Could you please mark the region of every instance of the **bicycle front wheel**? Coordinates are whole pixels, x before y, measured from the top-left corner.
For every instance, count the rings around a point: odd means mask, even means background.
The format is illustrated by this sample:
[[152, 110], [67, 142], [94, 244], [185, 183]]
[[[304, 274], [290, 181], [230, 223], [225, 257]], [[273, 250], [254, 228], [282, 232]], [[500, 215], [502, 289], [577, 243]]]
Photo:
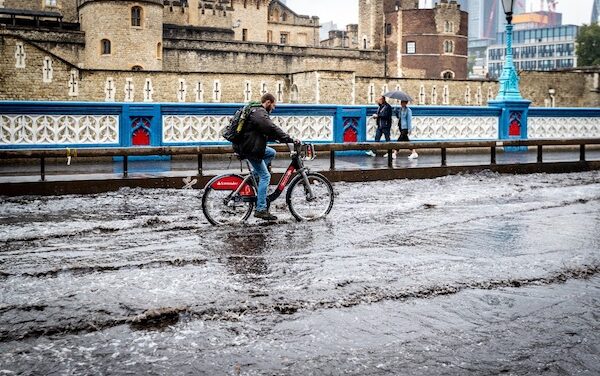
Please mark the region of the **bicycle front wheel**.
[[325, 217], [331, 211], [334, 200], [334, 194], [332, 186], [328, 179], [322, 175], [317, 173], [307, 173], [308, 186], [301, 175], [297, 175], [290, 184], [286, 197], [286, 201], [291, 213], [298, 221], [313, 220]]
[[[222, 184], [217, 190], [215, 187], [219, 186], [218, 180], [216, 184], [209, 182], [206, 187], [202, 199], [202, 209], [204, 214], [210, 223], [214, 225], [222, 225], [239, 223], [245, 221], [249, 217], [253, 210], [256, 193], [253, 186], [248, 185], [244, 187], [241, 195], [240, 193], [233, 195], [237, 187], [233, 184], [231, 189], [222, 188], [228, 185]], [[239, 180], [238, 185], [241, 181], [241, 177], [232, 175], [219, 178], [226, 182]]]

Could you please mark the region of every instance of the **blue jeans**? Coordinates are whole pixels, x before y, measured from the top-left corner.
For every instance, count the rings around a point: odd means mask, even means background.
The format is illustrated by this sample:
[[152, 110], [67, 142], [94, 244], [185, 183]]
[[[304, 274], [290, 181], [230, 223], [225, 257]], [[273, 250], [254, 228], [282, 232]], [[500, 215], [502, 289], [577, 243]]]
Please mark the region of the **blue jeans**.
[[267, 194], [268, 188], [270, 181], [271, 176], [268, 170], [267, 166], [272, 160], [276, 156], [276, 151], [270, 147], [266, 147], [264, 159], [260, 160], [252, 159], [248, 159], [254, 170], [254, 174], [260, 178], [258, 186], [256, 211], [267, 211]]
[[386, 141], [389, 142], [390, 140], [391, 126], [388, 126], [384, 127], [378, 126], [376, 130], [375, 141], [375, 142], [379, 142], [381, 139], [382, 134], [384, 136]]

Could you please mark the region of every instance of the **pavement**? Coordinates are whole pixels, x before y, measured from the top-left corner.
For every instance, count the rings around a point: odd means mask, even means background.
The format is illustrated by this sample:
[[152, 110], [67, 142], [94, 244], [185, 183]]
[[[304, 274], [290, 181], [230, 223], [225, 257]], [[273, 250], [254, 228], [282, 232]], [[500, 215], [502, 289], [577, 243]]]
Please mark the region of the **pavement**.
[[[104, 180], [122, 178], [123, 164], [121, 160], [74, 158], [68, 166], [65, 159], [46, 160], [46, 181]], [[129, 178], [193, 176], [197, 175], [197, 159], [185, 159], [177, 158], [172, 160], [153, 158], [142, 160], [135, 158], [128, 163]], [[7, 183], [40, 182], [40, 168], [38, 160], [17, 161], [3, 160], [0, 164], [0, 184]], [[336, 153], [335, 170], [343, 171], [388, 169], [387, 160], [381, 152], [377, 157], [370, 157], [361, 152]], [[490, 154], [488, 149], [462, 150], [449, 149], [447, 156], [447, 166], [474, 166], [490, 164]], [[428, 150], [419, 152], [419, 159], [408, 160], [408, 151], [400, 153], [398, 158], [393, 161], [393, 168], [401, 169], [441, 167], [441, 151]], [[223, 156], [213, 157], [205, 156], [203, 163], [203, 175], [209, 176], [227, 172], [239, 172], [241, 164], [237, 159]], [[527, 152], [504, 152], [498, 149], [497, 164], [504, 165], [537, 163], [537, 151], [532, 149]], [[544, 150], [544, 162], [579, 162], [579, 149], [565, 149], [563, 150]], [[313, 171], [330, 171], [329, 154], [322, 153], [316, 159], [305, 163]], [[272, 165], [275, 172], [284, 172], [290, 162], [285, 153], [280, 153]], [[586, 150], [586, 160], [591, 161], [600, 161], [600, 148]]]

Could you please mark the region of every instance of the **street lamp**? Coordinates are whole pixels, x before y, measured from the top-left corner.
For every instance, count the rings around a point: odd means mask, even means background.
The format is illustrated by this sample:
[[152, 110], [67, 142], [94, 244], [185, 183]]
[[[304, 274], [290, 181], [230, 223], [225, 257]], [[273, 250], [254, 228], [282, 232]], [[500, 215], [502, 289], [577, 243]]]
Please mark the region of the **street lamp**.
[[496, 100], [519, 100], [523, 99], [519, 90], [519, 79], [513, 63], [512, 44], [512, 35], [513, 27], [512, 23], [513, 9], [515, 0], [502, 0], [502, 3], [506, 17], [507, 22], [506, 29], [506, 57], [502, 73], [499, 79], [500, 85], [500, 89]]

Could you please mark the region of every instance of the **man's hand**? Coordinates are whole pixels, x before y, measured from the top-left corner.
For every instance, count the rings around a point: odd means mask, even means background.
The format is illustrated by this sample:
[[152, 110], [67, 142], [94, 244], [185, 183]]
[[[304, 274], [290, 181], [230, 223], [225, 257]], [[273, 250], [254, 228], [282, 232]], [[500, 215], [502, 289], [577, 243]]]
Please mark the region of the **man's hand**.
[[300, 139], [296, 138], [294, 140], [294, 144], [298, 145], [302, 144], [302, 141]]

